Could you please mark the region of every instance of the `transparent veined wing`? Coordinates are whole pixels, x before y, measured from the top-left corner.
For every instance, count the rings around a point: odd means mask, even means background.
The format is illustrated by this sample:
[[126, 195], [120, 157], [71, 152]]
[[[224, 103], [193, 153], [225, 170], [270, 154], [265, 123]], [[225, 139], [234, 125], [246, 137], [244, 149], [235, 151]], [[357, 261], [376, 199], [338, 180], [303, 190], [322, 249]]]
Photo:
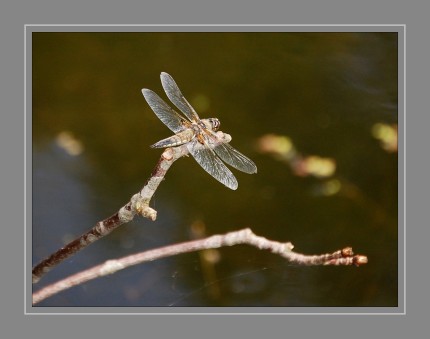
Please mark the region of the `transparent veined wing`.
[[175, 111], [166, 103], [154, 92], [148, 89], [142, 89], [142, 93], [145, 99], [151, 108], [160, 120], [171, 130], [176, 133], [184, 129], [184, 124], [189, 123]]
[[181, 111], [182, 111], [187, 118], [191, 121], [195, 121], [199, 120], [199, 116], [189, 102], [185, 98], [174, 80], [168, 73], [162, 72], [160, 76], [163, 88], [171, 102]]
[[218, 156], [225, 162], [229, 165], [243, 172], [247, 173], [252, 174], [257, 172], [257, 168], [254, 162], [242, 154], [227, 143], [218, 143], [213, 149]]
[[233, 174], [216, 155], [212, 149], [200, 144], [197, 140], [195, 140], [187, 145], [187, 148], [195, 159], [204, 170], [217, 180], [232, 190], [236, 190], [239, 184]]

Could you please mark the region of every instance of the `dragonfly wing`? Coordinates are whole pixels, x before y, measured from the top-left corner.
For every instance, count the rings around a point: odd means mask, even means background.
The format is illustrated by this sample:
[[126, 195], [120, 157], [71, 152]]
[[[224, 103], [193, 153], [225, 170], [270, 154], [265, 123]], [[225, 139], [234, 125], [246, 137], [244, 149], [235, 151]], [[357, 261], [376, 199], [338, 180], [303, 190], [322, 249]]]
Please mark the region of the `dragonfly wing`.
[[239, 152], [227, 143], [218, 143], [214, 148], [215, 153], [225, 162], [229, 165], [243, 172], [247, 173], [252, 174], [257, 172], [257, 168], [254, 162]]
[[185, 98], [174, 80], [168, 73], [162, 72], [160, 76], [163, 88], [166, 94], [171, 101], [178, 109], [184, 113], [187, 118], [191, 121], [195, 121], [200, 120], [196, 112], [189, 102]]
[[192, 155], [202, 168], [217, 180], [232, 190], [236, 190], [239, 184], [233, 174], [216, 155], [213, 150], [202, 145], [196, 140], [187, 145], [188, 149]]
[[154, 92], [148, 89], [142, 89], [143, 96], [151, 108], [160, 120], [171, 130], [176, 133], [184, 129], [184, 124], [190, 124], [175, 111], [166, 103]]

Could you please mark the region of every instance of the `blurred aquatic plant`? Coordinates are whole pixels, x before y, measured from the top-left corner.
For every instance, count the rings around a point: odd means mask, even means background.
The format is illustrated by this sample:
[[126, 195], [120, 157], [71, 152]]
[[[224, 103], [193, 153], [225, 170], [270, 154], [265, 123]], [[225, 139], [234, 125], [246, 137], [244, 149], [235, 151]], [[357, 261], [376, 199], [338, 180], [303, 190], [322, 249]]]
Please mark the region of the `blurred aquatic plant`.
[[76, 156], [80, 155], [84, 151], [84, 147], [82, 142], [76, 138], [75, 137], [71, 132], [67, 131], [62, 131], [57, 135], [56, 140], [56, 144], [61, 148], [68, 154], [72, 156]]
[[319, 178], [327, 178], [333, 176], [336, 171], [336, 161], [331, 158], [326, 158], [314, 155], [306, 156], [297, 151], [291, 139], [286, 136], [271, 134], [265, 134], [257, 140], [257, 150], [261, 153], [265, 154], [266, 153], [272, 155], [277, 160], [285, 162], [292, 170], [295, 175], [303, 177], [312, 176]]
[[373, 137], [379, 140], [382, 148], [386, 151], [390, 153], [397, 152], [398, 148], [398, 127], [396, 123], [391, 125], [383, 123], [377, 123], [372, 126], [372, 133]]
[[[319, 180], [314, 182], [309, 190], [309, 194], [315, 197], [326, 197], [339, 196], [354, 201], [355, 204], [371, 212], [375, 219], [384, 221], [388, 224], [391, 220], [389, 216], [382, 206], [372, 198], [365, 194], [359, 186], [349, 180], [343, 175], [336, 173], [336, 161], [331, 158], [325, 158], [315, 155], [303, 155], [295, 148], [291, 139], [286, 136], [271, 134], [266, 134], [259, 138], [256, 145], [257, 150], [263, 154], [269, 154], [275, 159], [284, 163], [291, 168], [294, 175], [301, 177], [306, 177], [310, 176]], [[391, 125], [379, 123], [373, 126], [372, 132], [375, 137], [380, 140], [383, 148], [389, 152], [393, 152], [397, 151], [397, 125]]]

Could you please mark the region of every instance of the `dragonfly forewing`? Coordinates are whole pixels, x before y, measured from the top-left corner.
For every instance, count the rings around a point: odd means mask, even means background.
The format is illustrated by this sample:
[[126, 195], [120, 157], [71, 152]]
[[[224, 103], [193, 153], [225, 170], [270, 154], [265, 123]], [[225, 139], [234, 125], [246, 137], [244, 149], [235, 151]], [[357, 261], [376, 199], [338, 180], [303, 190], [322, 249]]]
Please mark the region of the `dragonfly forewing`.
[[160, 76], [163, 88], [166, 93], [168, 97], [177, 108], [184, 113], [187, 118], [191, 121], [195, 121], [200, 120], [196, 112], [183, 95], [180, 90], [173, 78], [169, 74], [162, 72]]
[[147, 89], [142, 89], [142, 93], [145, 99], [151, 108], [160, 120], [171, 130], [176, 133], [184, 129], [184, 124], [188, 122], [182, 117], [160, 98], [156, 93], [151, 90]]

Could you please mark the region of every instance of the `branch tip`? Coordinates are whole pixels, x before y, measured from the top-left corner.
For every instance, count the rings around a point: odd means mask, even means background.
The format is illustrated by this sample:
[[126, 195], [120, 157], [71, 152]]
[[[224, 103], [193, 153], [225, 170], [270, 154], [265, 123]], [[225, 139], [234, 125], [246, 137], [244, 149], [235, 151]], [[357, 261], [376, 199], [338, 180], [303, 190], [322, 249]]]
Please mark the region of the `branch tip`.
[[355, 256], [353, 261], [355, 266], [359, 267], [360, 266], [368, 263], [368, 259], [367, 256], [361, 255], [357, 255]]

